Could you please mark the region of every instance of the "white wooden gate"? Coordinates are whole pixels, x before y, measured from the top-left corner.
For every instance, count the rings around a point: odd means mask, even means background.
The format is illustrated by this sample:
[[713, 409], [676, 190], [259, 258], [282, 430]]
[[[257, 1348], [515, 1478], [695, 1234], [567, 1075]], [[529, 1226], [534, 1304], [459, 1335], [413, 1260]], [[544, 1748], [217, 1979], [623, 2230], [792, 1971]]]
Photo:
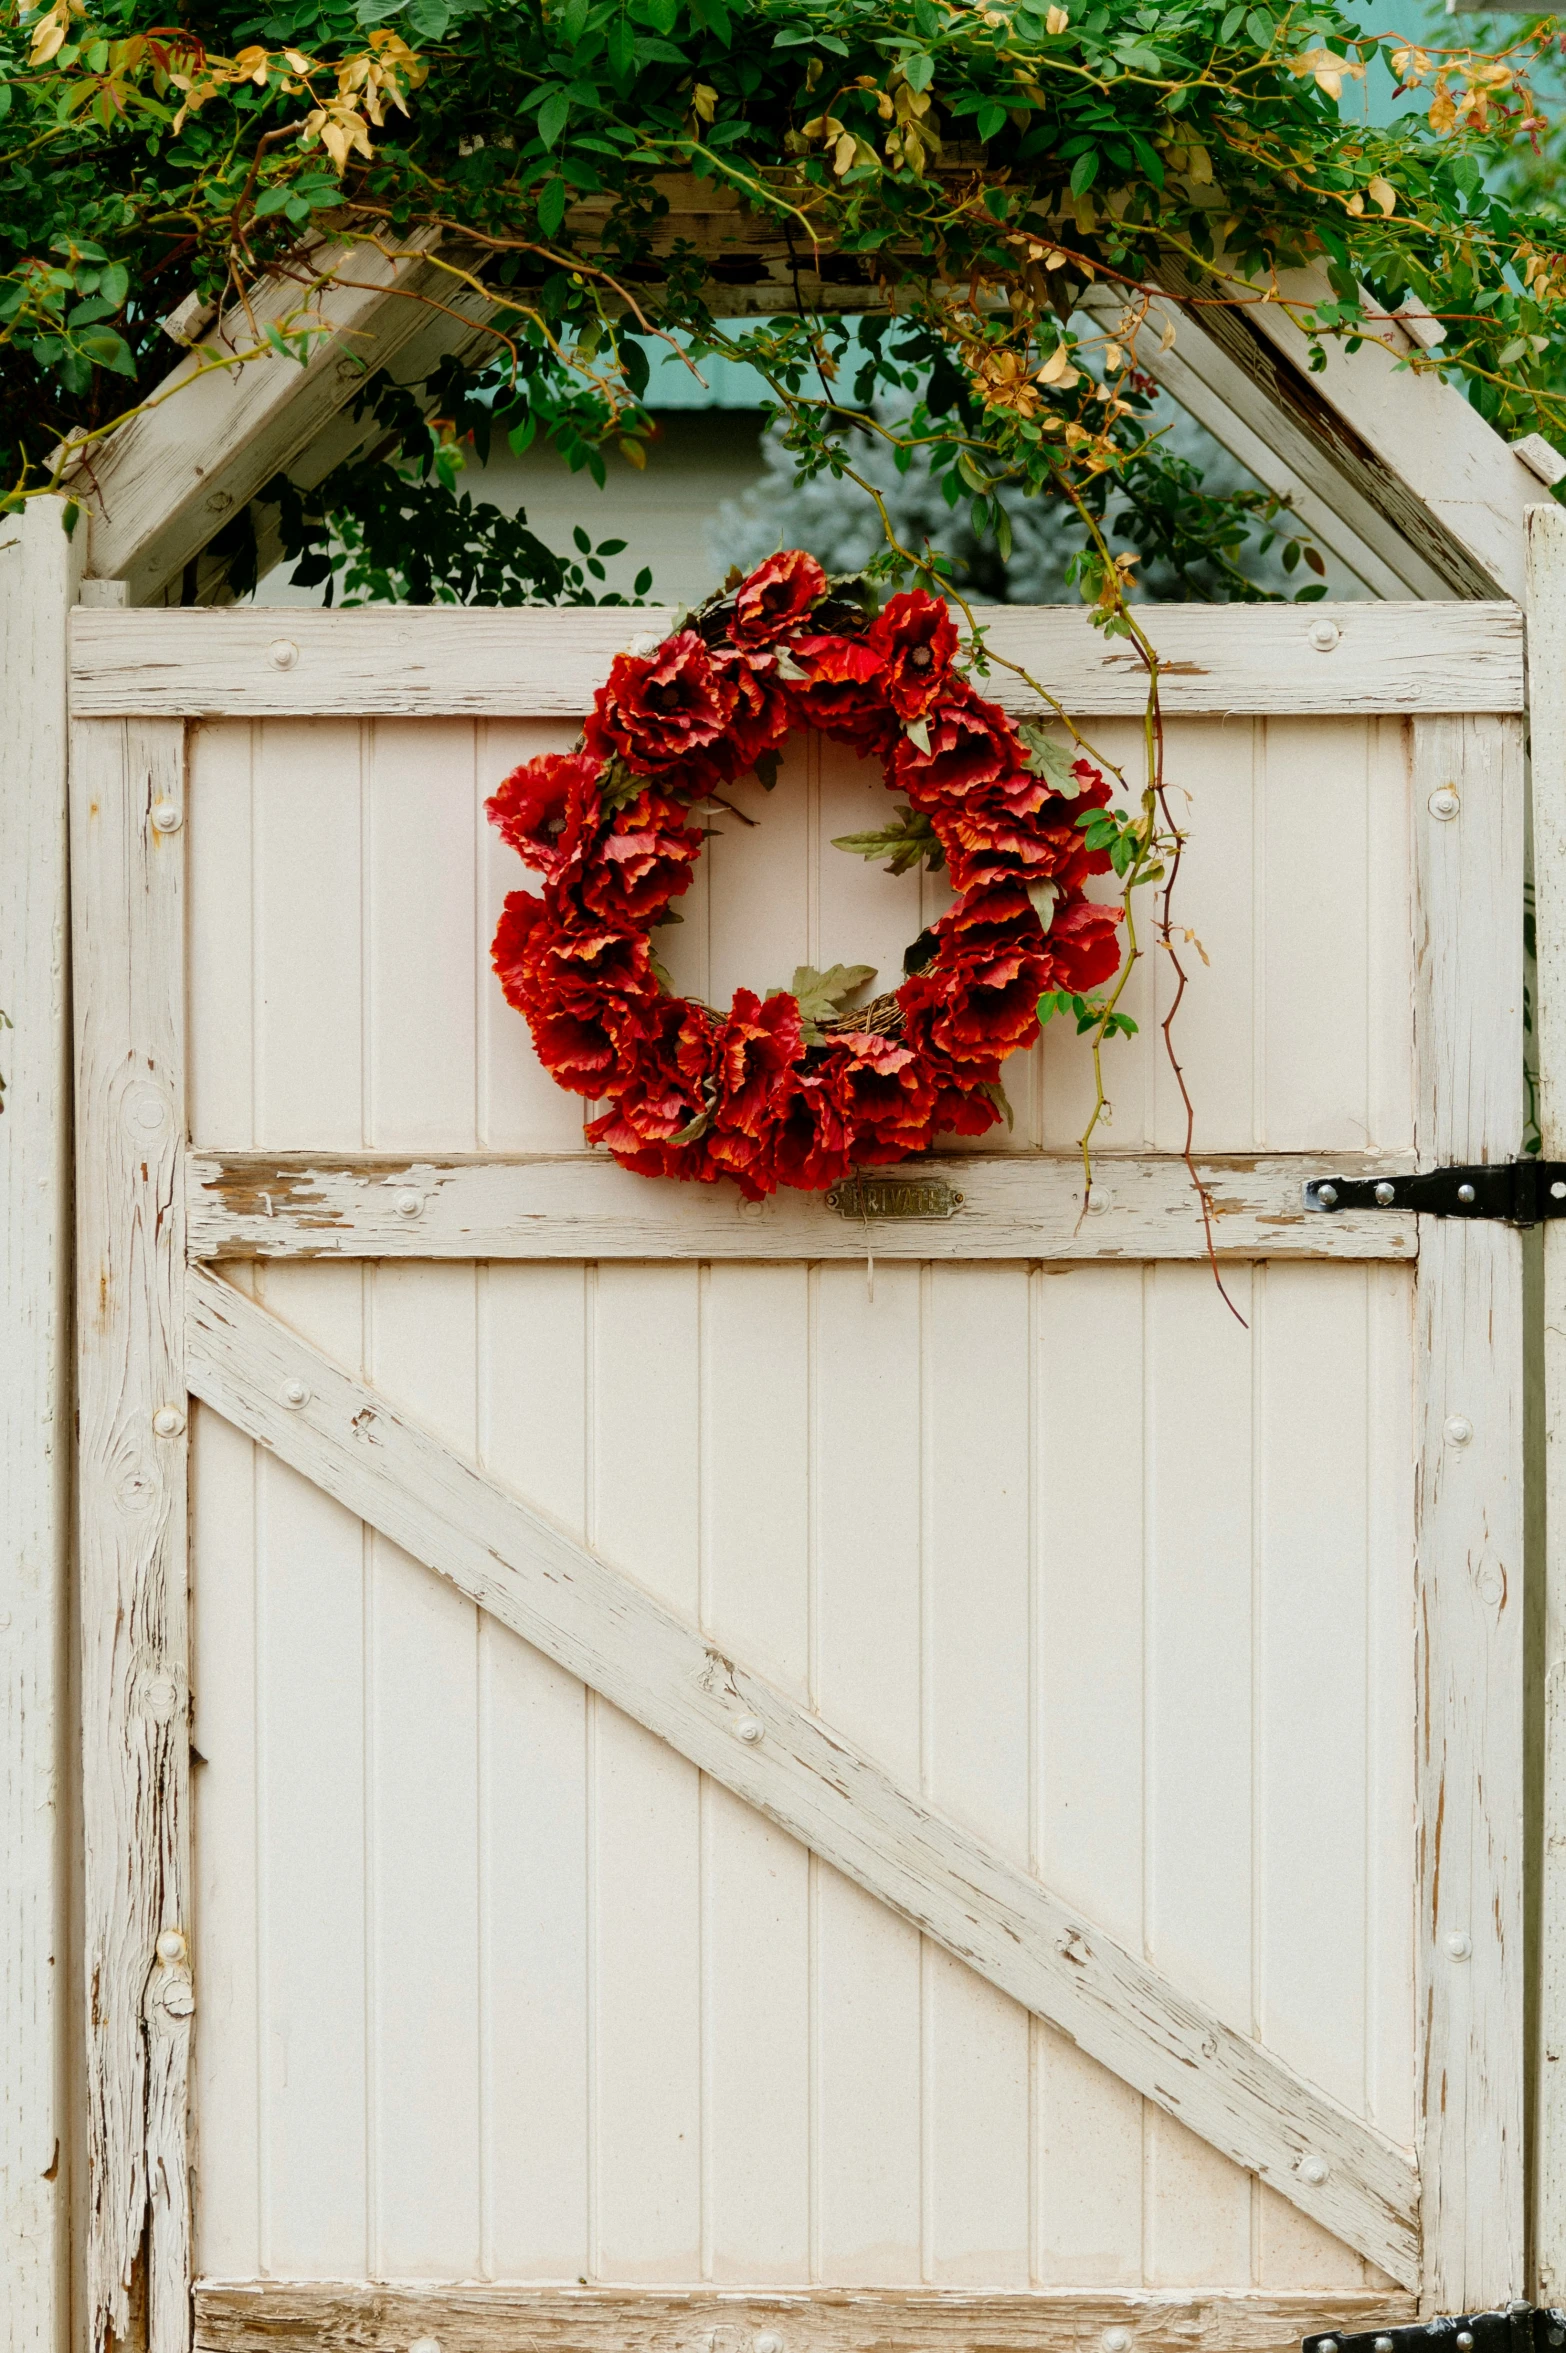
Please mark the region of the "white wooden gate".
[[[1520, 1239], [1512, 1230], [1382, 1213], [1304, 1216], [1304, 1177], [1509, 1156], [1521, 1127], [1522, 655], [1511, 606], [1161, 610], [1172, 781], [1191, 795], [1188, 919], [1207, 950], [1181, 1034], [1237, 1324], [1213, 1288], [1142, 971], [1139, 1039], [1114, 1051], [1115, 1120], [1087, 1218], [1072, 1153], [1088, 1072], [1065, 1037], [1008, 1069], [1017, 1129], [990, 1153], [942, 1158], [960, 1213], [865, 1227], [816, 1199], [648, 1183], [591, 1154], [486, 966], [498, 899], [521, 878], [480, 803], [518, 756], [568, 739], [629, 620], [610, 614], [78, 612], [72, 658], [91, 2300], [95, 2333], [121, 2328], [146, 2229], [151, 2353], [199, 2347], [779, 2347], [1281, 2346], [1312, 2321], [1493, 2302], [1522, 2288]], [[707, 853], [668, 960], [706, 996], [849, 957], [893, 970], [936, 902], [828, 847], [876, 807], [877, 774], [814, 743]], [[996, 633], [1129, 759], [1140, 684], [1077, 614], [1000, 615]]]

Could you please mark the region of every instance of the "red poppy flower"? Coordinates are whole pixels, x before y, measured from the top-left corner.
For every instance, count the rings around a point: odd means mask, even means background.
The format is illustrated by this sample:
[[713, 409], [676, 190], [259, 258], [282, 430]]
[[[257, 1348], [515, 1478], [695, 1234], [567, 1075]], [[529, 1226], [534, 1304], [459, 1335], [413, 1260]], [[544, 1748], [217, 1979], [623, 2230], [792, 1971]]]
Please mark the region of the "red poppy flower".
[[1005, 785], [975, 791], [954, 807], [946, 808], [932, 821], [944, 848], [956, 891], [965, 892], [982, 883], [1008, 874], [1025, 882], [1041, 878], [1053, 879], [1062, 891], [1077, 890], [1089, 876], [1109, 869], [1108, 851], [1090, 851], [1077, 819], [1086, 808], [1103, 805], [1111, 795], [1108, 781], [1086, 761], [1077, 762], [1083, 785], [1075, 800], [1048, 794], [1032, 814], [1018, 814]]
[[846, 1091], [842, 1072], [835, 1059], [820, 1066], [795, 1070], [782, 1094], [779, 1123], [776, 1130], [774, 1167], [777, 1181], [794, 1189], [817, 1191], [845, 1176], [851, 1163], [852, 1132], [847, 1115]]
[[601, 816], [597, 785], [600, 761], [584, 753], [544, 754], [513, 769], [485, 805], [488, 817], [529, 866], [552, 881], [565, 872], [580, 855], [584, 839], [598, 825]]
[[1057, 908], [1044, 945], [1054, 974], [1044, 985], [1081, 992], [1100, 986], [1117, 972], [1121, 959], [1121, 943], [1117, 932], [1121, 917], [1120, 907], [1076, 898]]
[[866, 1033], [838, 1033], [835, 1043], [840, 1050], [854, 1140], [854, 1159], [868, 1163], [894, 1161], [929, 1148], [935, 1102], [935, 1084], [920, 1056], [897, 1039]]
[[951, 665], [958, 643], [957, 631], [944, 603], [921, 591], [893, 597], [870, 627], [865, 643], [883, 658], [885, 693], [900, 718], [905, 721], [923, 716], [950, 693]]
[[781, 551], [760, 566], [735, 592], [731, 636], [749, 645], [771, 644], [789, 634], [826, 592], [827, 580], [818, 560], [801, 550]]
[[601, 760], [617, 752], [639, 773], [657, 774], [683, 767], [700, 770], [707, 754], [724, 740], [734, 700], [733, 683], [713, 665], [706, 646], [694, 630], [683, 630], [649, 656], [620, 655], [614, 660], [607, 685], [600, 690], [583, 734], [587, 749]]
[[1037, 999], [1052, 982], [1054, 967], [1036, 918], [1029, 907], [1027, 921], [949, 929], [950, 917], [936, 927], [939, 943], [935, 959], [898, 992], [905, 1015], [905, 1035], [911, 1044], [927, 1043], [957, 1066], [983, 1065], [986, 1076], [993, 1077], [1001, 1058], [1038, 1037]]
[[944, 698], [925, 721], [930, 745], [927, 751], [905, 734], [897, 746], [893, 763], [894, 786], [906, 794], [914, 807], [935, 816], [943, 807], [954, 807], [975, 791], [1027, 776], [1026, 749], [1005, 715], [961, 680], [950, 679]]
[[881, 657], [863, 641], [833, 635], [798, 639], [789, 651], [806, 674], [804, 681], [792, 682], [792, 698], [803, 723], [856, 746], [863, 752], [884, 754], [896, 737], [898, 724], [882, 690], [883, 666]]
[[605, 1144], [622, 1163], [646, 1174], [716, 1177], [699, 1136], [680, 1144], [674, 1140], [700, 1120], [709, 1107], [702, 1074], [711, 1064], [715, 1024], [707, 1010], [677, 997], [658, 998], [605, 1090], [613, 1097], [611, 1109], [586, 1126], [588, 1141]]
[[652, 790], [616, 811], [610, 827], [598, 844], [598, 855], [579, 883], [583, 905], [611, 925], [645, 924], [688, 889], [701, 847], [700, 829], [690, 825], [685, 808]]
[[745, 774], [764, 753], [780, 749], [795, 721], [786, 686], [768, 659], [765, 667], [743, 655], [720, 649], [714, 658], [723, 678], [733, 691], [733, 703], [728, 728], [729, 757], [724, 771], [733, 777]]

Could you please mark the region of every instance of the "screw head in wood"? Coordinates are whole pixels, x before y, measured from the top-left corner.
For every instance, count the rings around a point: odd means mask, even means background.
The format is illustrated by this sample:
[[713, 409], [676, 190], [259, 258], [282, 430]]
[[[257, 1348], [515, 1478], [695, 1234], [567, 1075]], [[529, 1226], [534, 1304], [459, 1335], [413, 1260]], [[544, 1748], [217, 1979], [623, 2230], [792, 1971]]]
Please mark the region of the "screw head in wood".
[[1335, 623], [1322, 619], [1313, 623], [1308, 632], [1309, 642], [1315, 650], [1325, 653], [1336, 649], [1341, 640], [1341, 630]]
[[1103, 2353], [1130, 2353], [1132, 2342], [1131, 2332], [1123, 2327], [1111, 2327], [1104, 2332], [1102, 2339]]
[[1455, 784], [1447, 783], [1436, 788], [1429, 796], [1427, 805], [1432, 816], [1441, 821], [1448, 821], [1455, 818], [1460, 810], [1460, 798]]
[[421, 2336], [413, 2341], [409, 2349], [409, 2353], [442, 2353], [442, 2348], [439, 2340], [431, 2336]]
[[168, 1405], [157, 1409], [152, 1418], [153, 1431], [160, 1437], [173, 1438], [182, 1434], [186, 1426], [186, 1415], [178, 1406]]
[[1325, 2159], [1317, 2153], [1309, 2153], [1301, 2159], [1298, 2168], [1301, 2179], [1311, 2186], [1321, 2186], [1327, 2181], [1330, 2169]]
[[268, 649], [268, 660], [277, 670], [286, 671], [295, 667], [299, 659], [299, 650], [295, 641], [279, 638], [271, 643]]
[[307, 1383], [298, 1377], [284, 1382], [280, 1392], [280, 1400], [287, 1407], [294, 1410], [301, 1409], [310, 1402], [311, 1392]]
[[172, 1721], [178, 1701], [178, 1692], [173, 1679], [166, 1675], [155, 1675], [147, 1683], [144, 1694], [147, 1711], [155, 1723], [166, 1724]]
[[1473, 1425], [1466, 1416], [1455, 1415], [1448, 1418], [1444, 1425], [1444, 1436], [1449, 1444], [1460, 1446], [1468, 1444], [1474, 1435]]
[[764, 1727], [758, 1719], [752, 1716], [746, 1716], [739, 1719], [734, 1726], [735, 1737], [748, 1745], [755, 1745], [761, 1742], [764, 1736]]
[[404, 1218], [412, 1218], [419, 1215], [423, 1206], [423, 1197], [412, 1189], [399, 1192], [396, 1197], [394, 1205], [397, 1213]]
[[151, 823], [155, 832], [169, 834], [178, 831], [183, 821], [182, 812], [176, 803], [165, 799], [154, 804], [151, 810]]
[[777, 2331], [766, 2331], [757, 2336], [755, 2343], [755, 2353], [784, 2353], [784, 2339]]
[[157, 1940], [156, 1951], [159, 1959], [169, 1966], [183, 1963], [187, 1954], [186, 1940], [182, 1932], [176, 1929], [162, 1931]]
[[1467, 1961], [1472, 1955], [1472, 1943], [1469, 1935], [1461, 1931], [1451, 1931], [1444, 1938], [1444, 1948], [1449, 1957], [1455, 1961]]
[[1388, 1180], [1381, 1180], [1375, 1186], [1374, 1197], [1378, 1205], [1389, 1206], [1395, 1201], [1395, 1186]]

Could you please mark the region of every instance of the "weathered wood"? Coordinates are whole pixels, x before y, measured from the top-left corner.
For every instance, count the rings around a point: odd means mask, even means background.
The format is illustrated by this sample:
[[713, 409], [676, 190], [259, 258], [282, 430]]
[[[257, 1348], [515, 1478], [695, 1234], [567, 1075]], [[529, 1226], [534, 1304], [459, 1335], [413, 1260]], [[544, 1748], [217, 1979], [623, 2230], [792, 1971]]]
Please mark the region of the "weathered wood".
[[219, 1279], [197, 1268], [188, 1275], [188, 1379], [196, 1395], [741, 1798], [754, 1806], [1237, 2163], [1254, 2171], [1327, 2229], [1411, 2287], [1419, 2276], [1415, 2174], [1406, 2152], [1098, 1930], [1044, 1887], [904, 1786], [798, 1702], [721, 1652], [683, 1619]]
[[1122, 2353], [1291, 2353], [1303, 2334], [1330, 2322], [1348, 2332], [1401, 2324], [1414, 2316], [1413, 2298], [1388, 2292], [1186, 2294], [1051, 2291], [1005, 2294], [955, 2291], [823, 2288], [772, 2290], [373, 2286], [354, 2281], [197, 2282], [194, 2353], [399, 2353], [421, 2340], [438, 2342], [442, 2353], [729, 2353], [774, 2335], [789, 2353], [1038, 2353], [1100, 2353], [1110, 2329]]
[[[434, 237], [421, 232], [403, 248], [331, 248], [299, 262], [296, 275], [268, 279], [209, 331], [157, 390], [154, 400], [94, 448], [67, 482], [92, 515], [91, 571], [126, 582], [132, 604], [148, 604], [277, 471], [285, 467], [363, 387], [368, 366], [384, 364], [430, 318], [429, 299], [445, 300], [449, 282], [426, 257]], [[253, 350], [269, 325], [291, 322], [317, 330], [306, 364], [270, 352], [231, 367], [212, 364], [227, 352]]]
[[78, 1539], [81, 1577], [86, 2035], [88, 2083], [87, 2336], [95, 2347], [126, 2327], [128, 2285], [147, 2238], [149, 2353], [182, 2353], [188, 2337], [188, 2178], [184, 2152], [189, 1978], [159, 1953], [181, 1954], [188, 1925], [188, 1706], [185, 1401], [182, 1288], [184, 1273], [183, 730], [177, 722], [78, 724], [71, 735], [73, 970], [77, 1044]]
[[[1524, 2231], [1522, 1889], [1522, 1270], [1520, 1236], [1503, 1226], [1434, 1221], [1422, 1238], [1416, 1304], [1419, 1911], [1416, 1960], [1420, 2055], [1425, 2310], [1466, 2310], [1522, 2291]], [[1523, 743], [1516, 721], [1474, 719], [1416, 723], [1412, 775], [1416, 898], [1416, 1140], [1421, 1164], [1504, 1158], [1519, 1149], [1522, 1120]]]
[[[348, 613], [249, 608], [210, 612], [78, 613], [72, 623], [72, 709], [77, 716], [516, 715], [578, 717], [589, 707], [615, 653], [643, 638], [656, 643], [675, 619], [668, 610], [509, 611], [429, 608]], [[1208, 606], [1162, 606], [1156, 629], [1165, 716], [1447, 711], [1514, 712], [1522, 709], [1522, 626], [1517, 608], [1501, 603], [1433, 607], [1366, 604], [1230, 607], [1216, 630]], [[1084, 613], [1069, 607], [998, 608], [987, 622], [989, 647], [1032, 671], [1075, 714], [1138, 713], [1146, 704], [1145, 676], [1134, 652], [1094, 631]], [[1039, 702], [1014, 674], [997, 666], [980, 685], [1007, 709], [1037, 711]]]
[[[1549, 1223], [1544, 1230], [1545, 1487], [1544, 1758], [1534, 2221], [1535, 2291], [1541, 2300], [1558, 2304], [1566, 2294], [1566, 1223]], [[1530, 509], [1529, 662], [1530, 736], [1537, 955], [1537, 1023], [1542, 1151], [1551, 1158], [1566, 1158], [1566, 515], [1552, 503]]]
[[[188, 1246], [192, 1259], [343, 1257], [446, 1259], [688, 1258], [762, 1260], [862, 1258], [867, 1248], [867, 1221], [840, 1212], [825, 1195], [782, 1191], [763, 1202], [747, 1203], [734, 1188], [648, 1180], [623, 1170], [600, 1151], [542, 1157], [415, 1161], [391, 1155], [220, 1155], [191, 1154], [187, 1186]], [[879, 1174], [888, 1189], [937, 1182], [962, 1198], [954, 1215], [876, 1216], [869, 1225], [877, 1258], [1075, 1260], [1201, 1258], [1208, 1247], [1195, 1192], [1183, 1163], [1173, 1156], [1102, 1157], [1095, 1163], [1090, 1213], [1084, 1217], [1082, 1164], [1076, 1155], [991, 1154], [919, 1160]], [[1215, 1247], [1227, 1257], [1416, 1258], [1419, 1223], [1413, 1213], [1372, 1211], [1325, 1216], [1302, 1209], [1302, 1186], [1311, 1176], [1390, 1174], [1409, 1163], [1392, 1155], [1327, 1154], [1199, 1162], [1213, 1205]]]
[[64, 501], [43, 499], [0, 521], [0, 699], [8, 718], [0, 772], [0, 1326], [0, 1711], [5, 1733], [0, 1779], [0, 2271], [0, 2344], [13, 2353], [54, 2353], [66, 2343], [70, 2128], [63, 2088], [68, 1850], [62, 1794], [69, 1527], [69, 1408], [71, 1369], [68, 1214], [70, 1131], [66, 762], [66, 633], [86, 538], [63, 530]]

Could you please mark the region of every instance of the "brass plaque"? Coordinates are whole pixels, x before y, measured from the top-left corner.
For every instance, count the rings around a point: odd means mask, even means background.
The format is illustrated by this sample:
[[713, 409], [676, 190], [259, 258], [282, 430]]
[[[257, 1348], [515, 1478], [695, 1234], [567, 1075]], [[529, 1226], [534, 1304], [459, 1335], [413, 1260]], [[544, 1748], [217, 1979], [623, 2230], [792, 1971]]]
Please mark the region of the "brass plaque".
[[891, 1172], [859, 1171], [826, 1191], [825, 1205], [846, 1218], [863, 1219], [948, 1219], [964, 1206], [964, 1196], [941, 1178], [923, 1175], [914, 1177]]

